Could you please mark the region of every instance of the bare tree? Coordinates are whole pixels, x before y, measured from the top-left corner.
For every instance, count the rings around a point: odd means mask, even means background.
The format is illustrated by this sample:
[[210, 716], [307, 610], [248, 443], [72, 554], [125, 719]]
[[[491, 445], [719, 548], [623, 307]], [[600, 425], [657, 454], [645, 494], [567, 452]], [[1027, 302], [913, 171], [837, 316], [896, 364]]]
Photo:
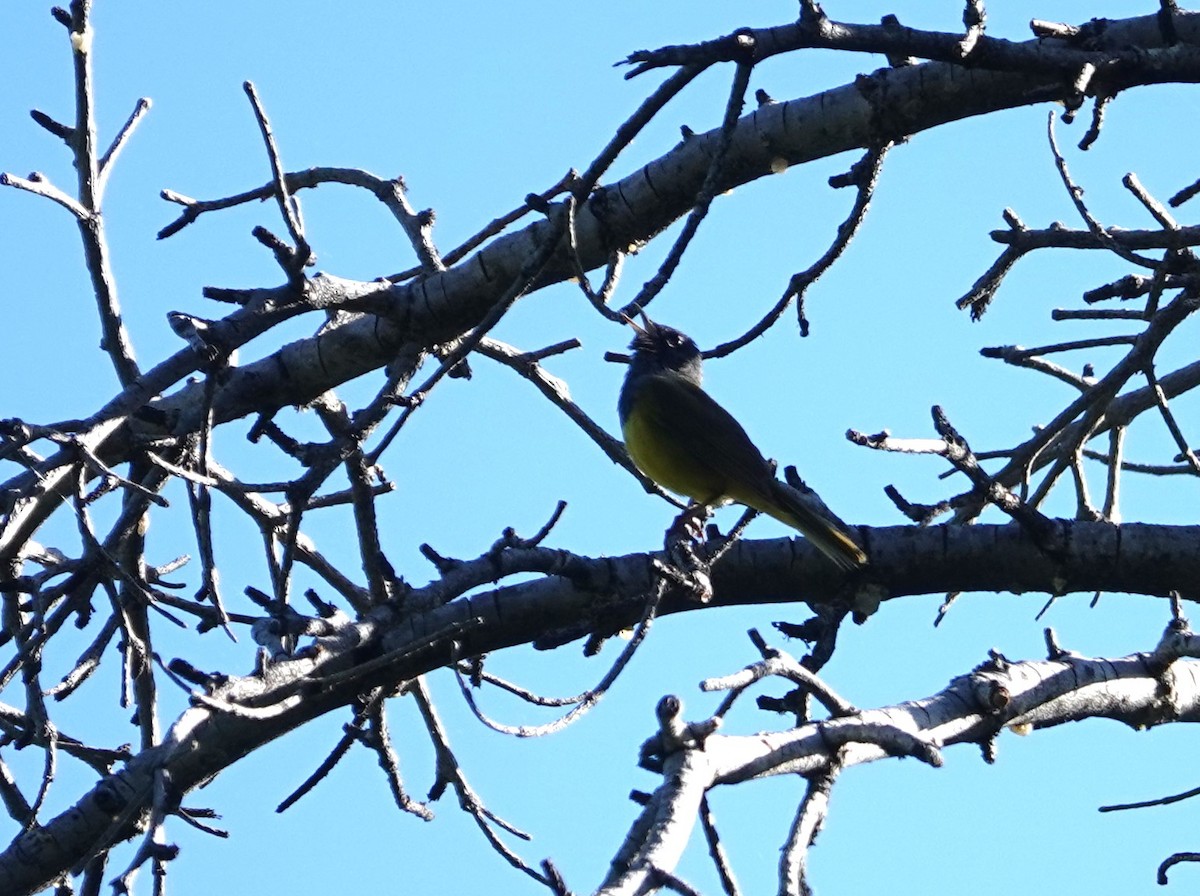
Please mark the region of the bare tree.
[[[906, 27], [892, 16], [877, 25], [838, 23], [807, 1], [797, 21], [629, 55], [627, 76], [666, 75], [594, 158], [449, 250], [434, 242], [432, 211], [413, 208], [404, 183], [355, 168], [288, 169], [260, 93], [246, 81], [271, 177], [217, 200], [163, 190], [179, 216], [159, 233], [165, 239], [226, 210], [269, 199], [283, 224], [253, 230], [282, 272], [278, 285], [204, 291], [232, 310], [213, 319], [172, 311], [169, 321], [185, 345], [146, 367], [124, 320], [102, 212], [110, 175], [151, 104], [141, 99], [115, 137], [99, 134], [90, 0], [52, 10], [71, 47], [76, 105], [70, 122], [35, 109], [32, 120], [62, 142], [79, 176], [71, 188], [40, 175], [0, 174], [0, 183], [57, 204], [76, 221], [117, 394], [84, 419], [3, 420], [1, 508], [3, 744], [42, 750], [42, 773], [24, 781], [0, 760], [0, 798], [18, 830], [0, 859], [0, 892], [95, 892], [108, 879], [123, 893], [147, 864], [157, 893], [177, 852], [167, 828], [180, 822], [221, 833], [189, 795], [246, 755], [332, 711], [347, 719], [343, 735], [281, 809], [310, 792], [351, 749], [375, 753], [400, 809], [421, 816], [448, 790], [511, 865], [560, 894], [568, 887], [552, 863], [533, 864], [510, 845], [516, 830], [486, 806], [458, 760], [425, 675], [452, 669], [473, 712], [489, 727], [524, 736], [558, 731], [598, 704], [662, 616], [751, 603], [804, 604], [812, 617], [779, 628], [810, 646], [799, 659], [757, 631], [743, 670], [714, 669], [702, 689], [728, 695], [707, 718], [690, 721], [678, 696], [663, 695], [641, 764], [661, 777], [616, 853], [599, 893], [694, 892], [677, 868], [686, 843], [705, 836], [726, 892], [739, 893], [707, 797], [716, 786], [793, 774], [807, 781], [790, 833], [780, 832], [779, 893], [809, 893], [808, 854], [844, 768], [898, 756], [940, 766], [946, 747], [973, 742], [990, 758], [999, 733], [1107, 717], [1139, 728], [1200, 719], [1199, 645], [1185, 618], [1197, 575], [1196, 527], [1120, 521], [1120, 488], [1129, 476], [1200, 474], [1176, 400], [1200, 383], [1200, 361], [1172, 362], [1159, 352], [1200, 304], [1195, 256], [1200, 229], [1177, 223], [1172, 211], [1200, 190], [1194, 183], [1164, 202], [1130, 174], [1124, 182], [1156, 226], [1123, 230], [1098, 219], [1072, 175], [1056, 132], [1077, 116], [1081, 150], [1104, 138], [1105, 111], [1119, 94], [1158, 84], [1200, 82], [1200, 17], [1164, 0], [1154, 15], [1073, 25], [1034, 21], [1027, 41], [988, 36], [983, 2], [965, 3], [962, 32], [938, 33]], [[929, 504], [888, 491], [911, 525], [855, 527], [871, 561], [863, 571], [839, 571], [804, 540], [755, 541], [711, 529], [703, 542], [674, 526], [662, 546], [611, 558], [550, 545], [562, 506], [531, 536], [508, 529], [468, 560], [421, 548], [437, 575], [421, 586], [401, 574], [377, 517], [393, 488], [383, 466], [409, 463], [396, 439], [451, 378], [470, 377], [472, 364], [499, 363], [527, 381], [605, 454], [654, 492], [615, 438], [546, 366], [578, 340], [525, 350], [499, 341], [493, 330], [525, 295], [572, 279], [611, 333], [658, 297], [685, 261], [693, 238], [728, 190], [852, 149], [860, 158], [831, 183], [855, 196], [823, 255], [795, 275], [755, 325], [703, 353], [724, 358], [787, 320], [808, 332], [807, 293], [859, 234], [896, 143], [950, 122], [1040, 103], [1049, 108], [1049, 152], [1081, 223], [1035, 228], [1007, 210], [996, 260], [957, 304], [979, 319], [1022, 258], [1051, 248], [1115, 256], [1127, 272], [1092, 289], [1057, 318], [1125, 323], [1125, 331], [1030, 348], [996, 346], [983, 354], [1069, 384], [1073, 395], [1025, 440], [979, 453], [936, 405], [928, 433], [847, 433], [850, 442], [873, 451], [938, 455], [958, 486], [936, 484]], [[973, 592], [1117, 592], [1164, 597], [1162, 639], [1127, 657], [1094, 658], [1063, 649], [1047, 629], [1045, 659], [1012, 660], [996, 652], [937, 692], [894, 706], [859, 708], [821, 677], [845, 620], [866, 621], [882, 603], [918, 594]], [[376, 197], [412, 244], [413, 267], [359, 282], [317, 272], [302, 197], [329, 185], [348, 185]], [[550, 648], [582, 641], [593, 658], [606, 638], [633, 629], [592, 687], [569, 699], [544, 697], [491, 671], [487, 655], [519, 644]], [[614, 161], [684, 88], [712, 69], [727, 76], [721, 126], [684, 139], [635, 172], [616, 178]], [[135, 712], [136, 746], [105, 746], [56, 723], [48, 700], [69, 701], [111, 653], [120, 653], [123, 686], [113, 716]], [[778, 100], [752, 88], [757, 65], [814, 49], [887, 57], [887, 66], [812, 96]], [[386, 711], [394, 698], [415, 704], [436, 758], [436, 778], [424, 802], [405, 787]], [[252, 578], [219, 565], [213, 533], [236, 516], [260, 532], [269, 588], [232, 599], [221, 583]], [[228, 631], [254, 640], [253, 668], [212, 668], [161, 654], [162, 625], [193, 624], [203, 646]], [[269, 482], [230, 466], [212, 445], [215, 431], [242, 420], [296, 475]], [[494, 688], [564, 714], [547, 726], [511, 728], [486, 717], [475, 695]], [[761, 681], [783, 679], [786, 695], [758, 699], [776, 729], [767, 734], [721, 728], [727, 713]], [[1125, 458], [1125, 435], [1144, 422], [1167, 426], [1179, 455], [1146, 465]], [[308, 532], [315, 511], [339, 513], [356, 535], [356, 563], [337, 561]], [[196, 560], [159, 561], [148, 524], [173, 514], [194, 531]], [[45, 798], [60, 762], [81, 763], [95, 779], [66, 812], [47, 818]], [[621, 279], [626, 258], [678, 222], [656, 272], [638, 289]], [[1117, 348], [1106, 370], [1074, 369], [1079, 350]], [[322, 322], [316, 334], [285, 344], [283, 324], [302, 316]], [[185, 689], [190, 708], [164, 719], [160, 688]], [[353, 404], [339, 390], [366, 374], [374, 394]], [[127, 866], [110, 863], [110, 850], [132, 839], [139, 844]], [[253, 340], [272, 348], [256, 361], [239, 364], [237, 352]], [[73, 627], [89, 638], [77, 661], [65, 660]], [[1050, 497], [1075, 504], [1070, 519], [1048, 515]], [[163, 489], [182, 486], [187, 510], [167, 505]], [[71, 669], [57, 682], [42, 674], [49, 657]], [[975, 522], [993, 506], [1012, 519], [1003, 525]], [[78, 540], [51, 545], [41, 533], [72, 530]], [[170, 581], [190, 570], [195, 590], [187, 595]]]

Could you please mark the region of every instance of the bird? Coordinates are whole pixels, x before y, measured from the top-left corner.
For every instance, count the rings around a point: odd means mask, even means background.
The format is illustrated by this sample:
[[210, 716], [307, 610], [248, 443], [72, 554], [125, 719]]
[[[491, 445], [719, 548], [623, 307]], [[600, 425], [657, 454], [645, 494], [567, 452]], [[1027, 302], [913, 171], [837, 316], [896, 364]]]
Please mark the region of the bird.
[[802, 533], [841, 570], [852, 571], [867, 565], [867, 556], [845, 527], [814, 494], [803, 492], [776, 479], [774, 470], [735, 418], [702, 389], [702, 355], [695, 341], [677, 329], [651, 321], [643, 312], [641, 325], [627, 316], [624, 321], [636, 330], [629, 347], [633, 355], [619, 394], [618, 414], [627, 450], [636, 467], [658, 485], [706, 507], [735, 502], [769, 515]]

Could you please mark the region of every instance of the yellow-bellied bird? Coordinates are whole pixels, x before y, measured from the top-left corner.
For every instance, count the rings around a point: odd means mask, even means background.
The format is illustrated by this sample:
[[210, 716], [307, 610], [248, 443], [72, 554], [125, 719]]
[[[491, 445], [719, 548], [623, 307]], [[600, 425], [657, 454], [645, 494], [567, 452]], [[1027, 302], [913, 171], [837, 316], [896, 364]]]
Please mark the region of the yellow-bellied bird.
[[651, 321], [643, 314], [641, 326], [629, 321], [637, 332], [630, 346], [634, 354], [620, 393], [618, 410], [627, 450], [639, 469], [662, 487], [706, 506], [737, 502], [763, 512], [800, 531], [824, 554], [845, 571], [865, 566], [868, 558], [843, 525], [814, 495], [808, 495], [776, 479], [772, 468], [738, 422], [701, 388], [702, 358], [696, 342], [678, 330]]

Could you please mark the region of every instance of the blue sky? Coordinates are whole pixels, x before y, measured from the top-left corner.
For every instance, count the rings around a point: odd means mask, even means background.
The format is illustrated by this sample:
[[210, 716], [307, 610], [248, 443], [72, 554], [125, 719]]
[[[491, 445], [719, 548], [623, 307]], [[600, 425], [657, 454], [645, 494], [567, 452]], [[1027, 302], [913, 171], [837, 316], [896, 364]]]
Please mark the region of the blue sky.
[[[104, 211], [123, 305], [143, 365], [176, 351], [166, 311], [219, 315], [201, 287], [276, 285], [275, 262], [248, 234], [257, 223], [283, 233], [272, 203], [211, 215], [166, 242], [154, 238], [177, 210], [156, 197], [163, 187], [203, 199], [235, 193], [269, 179], [268, 165], [241, 83], [255, 81], [289, 169], [336, 164], [406, 177], [413, 205], [437, 210], [435, 238], [443, 251], [593, 157], [661, 76], [625, 81], [612, 64], [633, 50], [788, 21], [794, 3], [614, 2], [600, 5], [356, 3], [331, 14], [327, 4], [96, 4], [94, 52], [103, 145], [142, 95], [155, 103], [113, 172]], [[937, 402], [978, 450], [1014, 445], [1067, 400], [1067, 388], [978, 357], [982, 345], [1035, 344], [1125, 331], [1050, 321], [1049, 311], [1125, 271], [1107, 257], [1048, 253], [1021, 261], [981, 324], [953, 306], [999, 251], [987, 236], [1007, 205], [1032, 226], [1076, 219], [1046, 149], [1044, 106], [942, 127], [892, 151], [863, 234], [808, 297], [812, 336], [801, 341], [790, 318], [743, 352], [708, 366], [709, 389], [737, 414], [767, 454], [793, 462], [845, 519], [884, 526], [904, 522], [881, 490], [890, 482], [915, 501], [948, 495], [937, 460], [866, 453], [844, 441], [846, 428], [930, 437], [929, 407]], [[1172, 833], [1195, 819], [1190, 805], [1100, 817], [1094, 807], [1193, 787], [1180, 759], [1195, 737], [1184, 727], [1139, 734], [1096, 722], [1000, 741], [1000, 762], [988, 768], [971, 748], [949, 750], [943, 770], [894, 761], [845, 773], [811, 865], [819, 893], [975, 891], [1151, 892], [1156, 863], [1195, 841]], [[672, 516], [512, 373], [479, 360], [472, 380], [444, 382], [383, 460], [398, 492], [382, 505], [385, 546], [400, 572], [416, 583], [433, 576], [417, 545], [464, 558], [483, 552], [507, 525], [532, 534], [562, 497], [570, 506], [551, 543], [592, 555], [654, 549]], [[174, 824], [168, 833], [184, 847], [170, 880], [172, 894], [238, 892], [265, 878], [335, 889], [535, 892], [540, 888], [503, 866], [446, 796], [432, 825], [398, 814], [372, 757], [359, 750], [325, 784], [282, 817], [272, 810], [340, 737], [341, 716], [262, 749], [188, 801], [217, 808], [233, 837], [221, 842]], [[754, 660], [744, 630], [805, 613], [754, 609], [688, 614], [661, 621], [613, 694], [585, 720], [556, 737], [521, 742], [479, 729], [444, 675], [430, 680], [467, 773], [490, 807], [536, 837], [517, 848], [533, 864], [550, 855], [580, 893], [596, 886], [636, 810], [626, 793], [656, 785], [634, 762], [659, 695], [680, 693], [696, 717], [716, 706], [695, 684]], [[1168, 615], [1162, 603], [1140, 597], [1072, 595], [1037, 622], [1042, 595], [966, 595], [937, 631], [931, 625], [941, 594], [890, 603], [865, 625], [845, 631], [826, 677], [862, 707], [932, 694], [997, 648], [1014, 659], [1043, 655], [1042, 626], [1053, 624], [1066, 648], [1115, 656], [1152, 647]], [[8, 189], [0, 193], [0, 251], [7, 289], [0, 414], [42, 421], [84, 415], [114, 392], [72, 220], [49, 202]], [[824, 183], [855, 160], [847, 154], [721, 196], [654, 313], [709, 346], [749, 326], [826, 247], [853, 197]], [[1117, 98], [1101, 141], [1089, 154], [1069, 149], [1071, 167], [1105, 222], [1137, 228], [1151, 223], [1119, 181], [1130, 170], [1162, 199], [1195, 178], [1196, 92], [1162, 86]], [[32, 106], [68, 120], [72, 91], [66, 35], [42, 4], [8, 3], [0, 43], [0, 171], [41, 171], [68, 189], [72, 174], [65, 150], [27, 117]], [[615, 397], [624, 369], [603, 361], [629, 334], [597, 317], [574, 287], [565, 284], [523, 299], [495, 335], [527, 350], [577, 335], [585, 347], [546, 363], [588, 412], [615, 432]], [[413, 264], [404, 236], [373, 199], [340, 186], [301, 195], [319, 270], [367, 280]], [[713, 795], [718, 819], [746, 892], [768, 892], [801, 782], [771, 781]], [[720, 123], [730, 70], [710, 71], [640, 136], [611, 172], [620, 177], [675, 145], [681, 123], [701, 132]], [[817, 52], [756, 69], [751, 86], [787, 100], [839, 85], [882, 61]], [[572, 646], [546, 655], [519, 648], [492, 659], [493, 670], [553, 693], [576, 693], [604, 671]], [[137, 730], [105, 718], [116, 694], [116, 659], [60, 712], [62, 729], [114, 744], [135, 739]], [[1192, 522], [1193, 482], [1128, 482], [1125, 519]], [[951, 2], [895, 4], [826, 2], [831, 17], [868, 23], [894, 11], [909, 25], [955, 30], [962, 6]], [[230, 600], [267, 580], [251, 529], [231, 519], [217, 547]], [[251, 669], [252, 645], [164, 630], [159, 649], [205, 668]], [[409, 788], [419, 797], [429, 785], [433, 758], [412, 706], [393, 700], [392, 723]], [[989, 33], [1023, 40], [1029, 18], [1076, 20], [1079, 4], [1011, 2], [989, 12]], [[287, 473], [235, 423], [216, 434], [217, 457], [253, 477]], [[179, 489], [171, 512], [155, 519], [152, 563], [194, 550]], [[345, 516], [311, 516], [311, 535], [335, 557], [353, 557]], [[655, 269], [666, 244], [661, 240], [630, 261], [618, 299], [625, 302]], [[1161, 462], [1171, 450], [1152, 422], [1131, 434], [1130, 457]], [[51, 796], [55, 811], [69, 804], [87, 780], [66, 766]], [[679, 869], [707, 893], [717, 888], [701, 847]], [[1117, 17], [1154, 12], [1154, 3], [1089, 3], [1089, 14]], [[736, 734], [773, 724], [746, 708], [727, 723]], [[510, 723], [537, 722], [519, 708], [490, 699], [487, 710]], [[49, 681], [69, 667], [87, 634], [47, 663]], [[1161, 365], [1190, 357], [1183, 332], [1164, 350]], [[0, 749], [0, 758], [22, 770], [40, 767], [40, 758]], [[776, 522], [758, 519], [752, 538], [787, 534]], [[165, 720], [184, 707], [183, 694], [166, 692]], [[374, 379], [341, 390], [350, 401], [375, 389]], [[287, 339], [312, 333], [318, 320], [293, 322]], [[244, 361], [277, 348], [275, 340], [243, 349]], [[1073, 148], [1086, 115], [1059, 138]], [[1065, 493], [1051, 509], [1072, 512]]]

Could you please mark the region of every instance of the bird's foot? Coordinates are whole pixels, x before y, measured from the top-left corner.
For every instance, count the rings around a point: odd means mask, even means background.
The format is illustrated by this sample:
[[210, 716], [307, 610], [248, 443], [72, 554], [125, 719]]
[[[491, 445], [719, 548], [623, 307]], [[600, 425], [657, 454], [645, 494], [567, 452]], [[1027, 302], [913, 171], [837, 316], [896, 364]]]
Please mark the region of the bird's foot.
[[704, 541], [704, 525], [709, 515], [709, 507], [699, 504], [690, 506], [677, 517], [665, 534], [664, 547], [676, 583], [692, 592], [700, 603], [704, 603], [712, 598], [712, 589], [709, 566], [698, 548]]
[[705, 538], [705, 525], [711, 513], [709, 507], [703, 504], [692, 504], [679, 514], [667, 531], [666, 536], [668, 551], [672, 542], [688, 539], [694, 542], [703, 542]]

